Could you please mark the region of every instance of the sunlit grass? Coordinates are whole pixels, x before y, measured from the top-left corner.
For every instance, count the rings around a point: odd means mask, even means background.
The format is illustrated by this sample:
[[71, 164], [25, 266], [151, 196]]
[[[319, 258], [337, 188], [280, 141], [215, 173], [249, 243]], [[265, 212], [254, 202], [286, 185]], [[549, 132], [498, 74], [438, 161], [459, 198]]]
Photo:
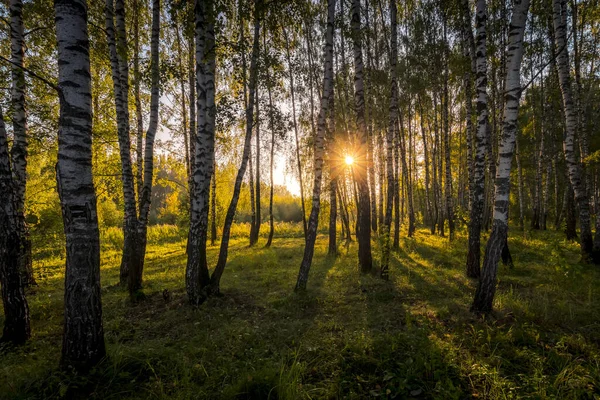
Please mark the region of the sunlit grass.
[[[61, 250], [39, 248], [34, 264], [40, 285], [29, 292], [34, 338], [20, 349], [3, 349], [0, 358], [0, 398], [59, 398], [65, 396], [92, 398], [281, 398], [285, 399], [378, 397], [458, 399], [469, 398], [593, 398], [600, 390], [600, 302], [597, 298], [599, 270], [578, 264], [578, 245], [564, 241], [560, 232], [511, 232], [510, 245], [516, 268], [500, 267], [494, 315], [479, 320], [468, 311], [476, 283], [464, 278], [466, 238], [462, 231], [452, 243], [419, 229], [414, 238], [402, 238], [400, 249], [392, 253], [389, 281], [358, 273], [356, 243], [340, 245], [338, 258], [327, 256], [327, 236], [319, 236], [306, 294], [293, 293], [303, 247], [301, 226], [289, 226], [289, 235], [276, 236], [272, 247], [265, 250], [263, 237], [255, 248], [248, 248], [247, 226], [237, 226], [222, 284], [223, 297], [213, 298], [197, 309], [187, 306], [184, 287], [186, 233], [174, 226], [151, 227], [144, 280], [145, 301], [131, 305], [125, 289], [117, 285], [122, 239], [119, 229], [102, 233], [102, 285], [105, 335], [110, 357], [87, 377], [65, 375], [57, 369], [61, 343], [64, 257]], [[209, 247], [209, 265], [214, 266], [219, 244]], [[374, 268], [379, 268], [377, 240], [374, 240]], [[163, 291], [170, 292], [170, 302], [163, 299]]]

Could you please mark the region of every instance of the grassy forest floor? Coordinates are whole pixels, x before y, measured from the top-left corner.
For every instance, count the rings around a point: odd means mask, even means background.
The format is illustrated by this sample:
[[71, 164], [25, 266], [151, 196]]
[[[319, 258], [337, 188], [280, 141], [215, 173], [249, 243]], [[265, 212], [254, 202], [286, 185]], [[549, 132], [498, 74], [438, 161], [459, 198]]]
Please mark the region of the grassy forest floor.
[[[29, 291], [33, 336], [29, 343], [17, 349], [0, 349], [0, 397], [5, 398], [223, 398], [257, 399], [384, 398], [418, 399], [511, 398], [600, 398], [600, 268], [578, 264], [579, 245], [564, 241], [562, 232], [510, 232], [510, 245], [516, 268], [500, 267], [494, 314], [482, 320], [468, 311], [476, 284], [463, 276], [467, 244], [464, 232], [453, 243], [419, 230], [414, 238], [401, 238], [401, 249], [394, 253], [388, 283], [375, 276], [358, 274], [356, 242], [341, 247], [337, 259], [326, 255], [327, 238], [320, 235], [306, 293], [296, 295], [293, 290], [304, 246], [301, 238], [276, 238], [271, 249], [263, 249], [264, 239], [253, 249], [247, 248], [247, 238], [233, 240], [222, 284], [223, 297], [211, 299], [199, 308], [188, 307], [184, 290], [185, 244], [180, 235], [156, 235], [148, 247], [144, 291], [147, 299], [132, 305], [124, 289], [118, 286], [119, 249], [104, 238], [102, 256], [104, 328], [109, 357], [88, 376], [66, 375], [57, 368], [61, 348], [64, 259], [51, 251], [40, 251], [34, 256], [39, 286]], [[214, 264], [219, 247], [211, 246], [209, 262]], [[163, 290], [170, 292], [170, 302], [164, 299]]]

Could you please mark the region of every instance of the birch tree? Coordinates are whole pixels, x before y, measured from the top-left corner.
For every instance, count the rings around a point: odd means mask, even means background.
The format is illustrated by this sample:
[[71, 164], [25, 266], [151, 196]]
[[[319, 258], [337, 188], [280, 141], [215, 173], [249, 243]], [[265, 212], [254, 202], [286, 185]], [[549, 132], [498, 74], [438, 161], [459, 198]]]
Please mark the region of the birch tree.
[[480, 238], [484, 200], [485, 176], [485, 157], [488, 122], [487, 99], [487, 65], [486, 42], [486, 31], [487, 13], [486, 0], [477, 0], [476, 7], [476, 57], [477, 127], [475, 136], [472, 185], [471, 192], [472, 203], [470, 214], [469, 237], [469, 247], [467, 259], [466, 273], [468, 277], [475, 278], [480, 277]]
[[220, 280], [225, 269], [227, 261], [231, 228], [238, 204], [242, 181], [248, 165], [251, 156], [250, 152], [253, 124], [254, 126], [254, 108], [257, 84], [260, 35], [261, 17], [263, 6], [262, 0], [259, 0], [254, 3], [254, 25], [253, 42], [250, 66], [250, 75], [248, 100], [246, 104], [246, 132], [244, 140], [244, 147], [241, 164], [236, 176], [234, 186], [233, 195], [226, 214], [217, 264], [211, 276], [209, 285], [206, 289], [207, 295], [215, 295], [220, 293]]
[[580, 230], [581, 234], [580, 243], [583, 262], [597, 261], [594, 256], [589, 199], [581, 164], [576, 153], [576, 138], [578, 134], [578, 113], [575, 105], [571, 83], [569, 59], [567, 41], [567, 13], [566, 0], [553, 0], [553, 22], [555, 47], [558, 52], [556, 62], [564, 112], [565, 131], [563, 147], [569, 180], [575, 195], [575, 200], [579, 214]]
[[210, 281], [207, 263], [206, 245], [208, 232], [208, 219], [210, 187], [213, 168], [215, 133], [215, 59], [214, 2], [197, 0], [195, 9], [196, 21], [196, 75], [198, 92], [197, 99], [197, 121], [198, 132], [194, 135], [195, 145], [193, 180], [193, 189], [191, 201], [190, 222], [188, 241], [188, 258], [186, 270], [186, 286], [189, 302], [194, 305], [200, 304], [206, 297], [205, 289]]
[[397, 62], [397, 50], [398, 46], [397, 41], [397, 11], [396, 0], [390, 0], [389, 5], [391, 25], [391, 37], [390, 42], [391, 46], [390, 55], [390, 65], [391, 89], [389, 111], [389, 121], [386, 136], [386, 162], [387, 184], [386, 212], [385, 216], [383, 236], [383, 245], [381, 267], [380, 273], [382, 278], [387, 280], [389, 276], [389, 264], [390, 238], [392, 218], [392, 211], [395, 193], [395, 187], [393, 157], [394, 137], [397, 122], [398, 106]]
[[[126, 34], [125, 29], [125, 15], [124, 0], [116, 0], [116, 4], [111, 0], [106, 0], [105, 13], [107, 42], [109, 48], [117, 122], [117, 132], [121, 165], [122, 186], [124, 201], [124, 243], [120, 274], [121, 283], [126, 282], [130, 269], [136, 264], [137, 240], [137, 226], [138, 222], [131, 155], [130, 131], [128, 103], [129, 81]], [[118, 29], [115, 31], [115, 16], [117, 21]]]
[[[325, 136], [327, 128], [327, 118], [331, 101], [333, 89], [333, 52], [334, 30], [335, 8], [336, 4], [336, 0], [327, 0], [327, 22], [325, 35], [324, 58], [324, 74], [322, 86], [322, 93], [317, 123], [317, 128], [314, 147], [314, 177], [313, 188], [312, 207], [308, 222], [305, 248], [295, 288], [296, 291], [301, 291], [306, 289], [306, 287], [314, 253], [314, 248], [317, 234], [318, 220], [320, 209], [320, 203], [322, 176]], [[367, 232], [371, 232], [369, 223], [366, 227]]]
[[24, 293], [23, 276], [21, 268], [21, 260], [24, 255], [21, 250], [23, 237], [19, 225], [22, 221], [17, 210], [15, 191], [16, 185], [13, 179], [6, 130], [2, 111], [0, 108], [0, 282], [4, 314], [4, 323], [3, 332], [0, 342], [10, 342], [17, 344], [25, 342], [30, 336], [30, 321], [28, 304]]
[[506, 70], [504, 97], [505, 104], [504, 109], [502, 135], [500, 139], [499, 159], [495, 179], [495, 198], [492, 230], [486, 246], [482, 274], [475, 295], [471, 310], [480, 313], [491, 312], [496, 289], [497, 271], [498, 263], [506, 243], [508, 231], [508, 216], [510, 185], [510, 175], [517, 131], [517, 122], [519, 103], [521, 95], [520, 74], [523, 51], [523, 43], [524, 33], [530, 0], [515, 0], [510, 24], [508, 50], [506, 61]]
[[11, 86], [11, 94], [13, 133], [14, 139], [11, 151], [12, 171], [15, 188], [14, 195], [17, 215], [20, 220], [18, 226], [20, 238], [19, 251], [23, 254], [19, 258], [21, 272], [23, 276], [22, 283], [26, 285], [34, 285], [35, 281], [32, 268], [31, 241], [27, 224], [25, 220], [25, 197], [27, 178], [27, 156], [28, 150], [27, 127], [27, 117], [25, 105], [25, 89], [26, 83], [24, 69], [24, 27], [22, 15], [23, 11], [23, 5], [22, 0], [10, 0], [9, 8], [10, 16], [11, 64], [12, 81]]
[[372, 270], [371, 240], [371, 220], [370, 198], [367, 174], [367, 169], [368, 136], [365, 117], [364, 81], [363, 76], [364, 70], [361, 39], [361, 11], [360, 0], [352, 0], [352, 11], [351, 27], [353, 44], [354, 62], [354, 88], [355, 92], [354, 96], [359, 148], [355, 158], [355, 162], [356, 166], [355, 170], [358, 189], [357, 220], [357, 233], [359, 266], [362, 273]]
[[54, 5], [58, 51], [58, 83], [60, 106], [58, 141], [57, 184], [61, 205], [66, 241], [66, 260], [64, 308], [64, 327], [61, 365], [83, 371], [89, 370], [106, 355], [103, 330], [100, 279], [100, 249], [96, 197], [92, 176], [92, 119], [89, 44], [87, 28], [87, 4], [85, 0], [55, 0]]

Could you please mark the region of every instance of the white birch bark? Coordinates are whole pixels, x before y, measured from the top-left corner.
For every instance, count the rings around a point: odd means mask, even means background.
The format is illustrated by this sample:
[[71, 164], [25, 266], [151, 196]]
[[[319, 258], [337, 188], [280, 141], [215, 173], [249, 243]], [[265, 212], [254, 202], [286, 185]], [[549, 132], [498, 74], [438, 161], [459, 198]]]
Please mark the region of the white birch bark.
[[568, 171], [569, 180], [574, 192], [579, 215], [581, 235], [580, 243], [583, 262], [594, 261], [589, 204], [589, 199], [583, 174], [581, 163], [577, 157], [575, 145], [578, 131], [578, 115], [575, 105], [571, 83], [569, 58], [567, 42], [567, 15], [566, 0], [553, 0], [553, 22], [555, 46], [558, 52], [556, 63], [562, 95], [565, 123], [565, 132], [563, 144], [563, 148]]
[[190, 227], [188, 242], [188, 261], [186, 271], [186, 287], [190, 304], [197, 305], [202, 303], [206, 297], [205, 289], [209, 282], [209, 276], [206, 255], [206, 246], [208, 230], [208, 216], [210, 196], [210, 187], [213, 170], [215, 127], [215, 87], [214, 16], [214, 6], [213, 1], [204, 1], [196, 0], [196, 57], [197, 101], [197, 133], [194, 138], [195, 142], [193, 181], [193, 192], [191, 204]]
[[355, 157], [355, 165], [354, 169], [358, 188], [357, 223], [357, 239], [359, 247], [358, 251], [359, 267], [363, 273], [372, 270], [371, 238], [370, 234], [371, 230], [371, 220], [370, 198], [367, 174], [368, 165], [367, 161], [368, 145], [368, 136], [365, 118], [364, 79], [364, 69], [361, 39], [362, 35], [361, 28], [361, 9], [360, 0], [352, 0], [352, 13], [351, 26], [353, 43], [354, 63], [354, 88], [355, 92], [354, 96], [359, 149]]
[[11, 162], [9, 154], [7, 136], [2, 112], [0, 108], [0, 281], [2, 300], [4, 311], [4, 323], [3, 332], [0, 342], [10, 342], [17, 344], [25, 342], [30, 336], [30, 321], [28, 304], [25, 296], [20, 267], [22, 240], [19, 227], [20, 220], [17, 209], [15, 197], [15, 188], [11, 168]]
[[471, 193], [472, 204], [470, 214], [469, 237], [469, 249], [467, 260], [466, 272], [468, 277], [475, 278], [480, 277], [480, 238], [484, 200], [485, 178], [485, 154], [487, 146], [488, 113], [487, 104], [487, 66], [486, 43], [486, 31], [487, 13], [486, 0], [477, 0], [476, 7], [476, 72], [477, 108], [477, 129], [475, 135], [472, 184]]
[[502, 135], [500, 141], [498, 167], [496, 171], [495, 184], [494, 209], [492, 231], [486, 247], [483, 270], [471, 309], [473, 312], [486, 313], [491, 311], [496, 288], [497, 268], [502, 251], [506, 244], [508, 229], [508, 216], [510, 185], [510, 175], [517, 131], [517, 122], [519, 103], [521, 95], [520, 74], [523, 51], [523, 43], [524, 33], [530, 0], [515, 0], [510, 24], [507, 61], [506, 59], [506, 75], [504, 97], [505, 104], [504, 109]]
[[[308, 226], [306, 239], [306, 243], [295, 289], [305, 291], [314, 253], [314, 247], [316, 239], [320, 206], [320, 202], [324, 148], [324, 141], [327, 128], [327, 118], [331, 102], [333, 87], [333, 51], [334, 29], [335, 10], [336, 0], [327, 0], [328, 7], [327, 22], [325, 37], [324, 56], [324, 74], [322, 86], [322, 95], [320, 105], [320, 109], [317, 122], [317, 130], [315, 138], [314, 157], [314, 174], [312, 207], [308, 222]], [[370, 232], [370, 227], [368, 224], [366, 229]]]
[[54, 4], [58, 53], [60, 112], [58, 139], [57, 181], [62, 211], [66, 241], [65, 306], [63, 344], [61, 364], [66, 367], [70, 366], [83, 371], [88, 370], [105, 356], [105, 348], [103, 332], [100, 281], [100, 269], [99, 236], [95, 190], [92, 177], [92, 118], [89, 43], [87, 29], [87, 5], [85, 0], [56, 0]]

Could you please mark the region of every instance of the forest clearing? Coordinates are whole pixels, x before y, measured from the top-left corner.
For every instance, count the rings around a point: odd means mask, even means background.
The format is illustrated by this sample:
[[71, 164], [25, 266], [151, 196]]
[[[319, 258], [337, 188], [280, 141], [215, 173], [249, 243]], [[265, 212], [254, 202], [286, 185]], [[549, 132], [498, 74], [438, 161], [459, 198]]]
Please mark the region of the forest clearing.
[[600, 125], [600, 1], [590, 0], [0, 0], [0, 318], [0, 399], [365, 399], [497, 399], [600, 399]]
[[[89, 394], [89, 398], [237, 398], [241, 399], [378, 398], [430, 398], [445, 399], [484, 398], [595, 398], [600, 378], [600, 302], [596, 293], [600, 270], [576, 264], [579, 249], [555, 232], [516, 233], [511, 239], [515, 268], [500, 268], [496, 312], [484, 320], [467, 311], [475, 288], [461, 269], [466, 237], [462, 231], [453, 245], [419, 228], [414, 238], [402, 238], [401, 251], [393, 252], [389, 281], [358, 273], [354, 256], [356, 243], [341, 246], [339, 258], [327, 257], [326, 236], [320, 234], [314, 262], [313, 283], [307, 293], [294, 293], [291, 288], [301, 256], [301, 238], [281, 238], [270, 248], [248, 248], [246, 240], [233, 239], [229, 273], [223, 282], [223, 297], [213, 298], [198, 309], [188, 308], [183, 287], [185, 244], [176, 230], [161, 234], [157, 242], [149, 242], [144, 302], [130, 306], [124, 288], [118, 286], [119, 244], [103, 240], [101, 276], [105, 334], [109, 357], [86, 376], [69, 376], [60, 372], [55, 361], [60, 355], [63, 279], [62, 255], [39, 254], [34, 263], [46, 282], [29, 295], [34, 334], [27, 345], [2, 357], [0, 391], [5, 398], [59, 398], [67, 394]], [[209, 260], [215, 259], [217, 247], [209, 247]]]

